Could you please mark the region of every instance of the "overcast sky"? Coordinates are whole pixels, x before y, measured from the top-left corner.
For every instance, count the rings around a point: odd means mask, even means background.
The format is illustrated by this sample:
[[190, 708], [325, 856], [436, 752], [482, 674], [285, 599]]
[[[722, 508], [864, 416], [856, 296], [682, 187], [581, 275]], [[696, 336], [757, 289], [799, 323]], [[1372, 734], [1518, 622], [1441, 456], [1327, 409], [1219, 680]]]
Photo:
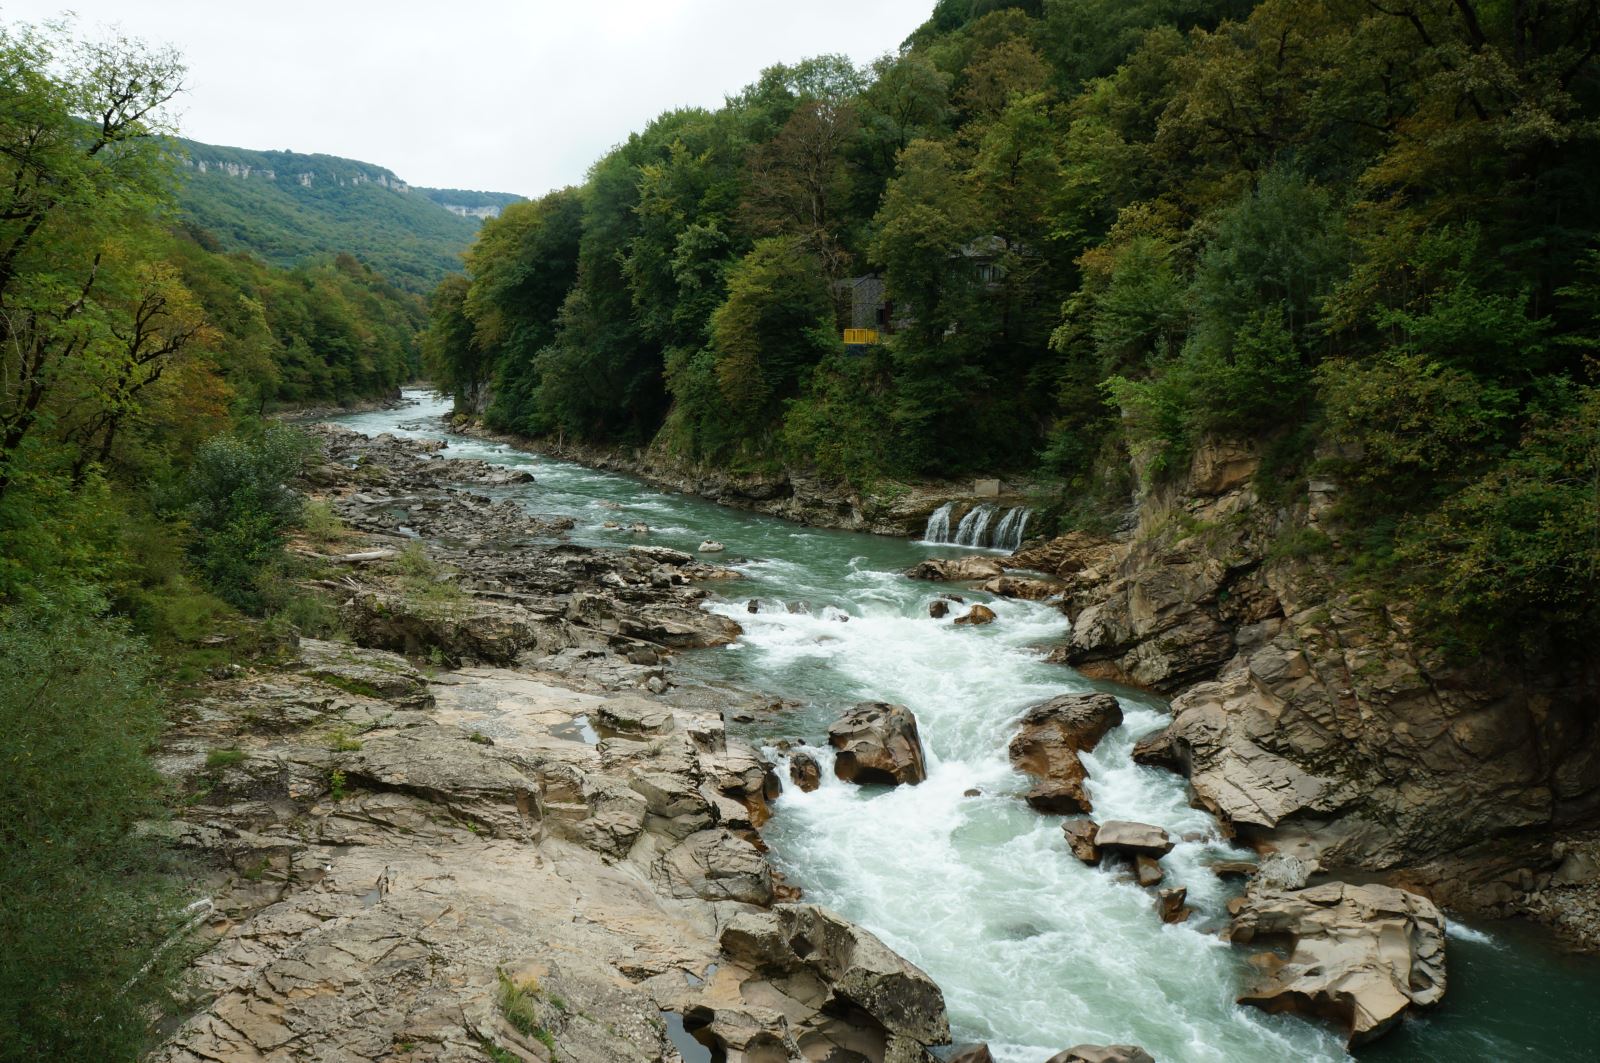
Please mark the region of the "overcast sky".
[[179, 47], [189, 67], [188, 91], [179, 101], [181, 132], [192, 139], [232, 146], [334, 154], [386, 166], [411, 184], [514, 192], [531, 196], [581, 180], [590, 162], [663, 110], [686, 105], [716, 106], [768, 66], [826, 52], [844, 52], [860, 64], [895, 48], [932, 10], [933, 0], [319, 0], [55, 0], [0, 0], [0, 19], [34, 21], [76, 11], [80, 32], [115, 26], [132, 36]]

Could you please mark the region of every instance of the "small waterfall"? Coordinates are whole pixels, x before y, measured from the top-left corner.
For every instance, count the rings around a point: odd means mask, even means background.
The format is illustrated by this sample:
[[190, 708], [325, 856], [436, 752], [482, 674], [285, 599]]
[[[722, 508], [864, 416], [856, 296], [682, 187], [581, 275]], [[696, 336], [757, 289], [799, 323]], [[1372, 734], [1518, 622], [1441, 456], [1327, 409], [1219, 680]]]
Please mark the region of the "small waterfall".
[[932, 513], [928, 519], [923, 538], [924, 542], [1013, 551], [1021, 545], [1031, 510], [1025, 507], [1015, 507], [1005, 510], [998, 523], [991, 529], [995, 516], [1002, 511], [992, 504], [981, 504], [966, 512], [952, 535], [950, 518], [957, 504], [949, 501]]
[[1031, 510], [1025, 507], [1016, 507], [1008, 510], [995, 532], [992, 545], [996, 548], [1014, 551], [1019, 548], [1023, 540], [1026, 523], [1031, 515]]
[[956, 503], [952, 501], [946, 503], [933, 512], [928, 519], [923, 540], [932, 543], [946, 543], [950, 541], [950, 517]]
[[958, 526], [954, 541], [955, 545], [978, 547], [983, 545], [985, 532], [993, 512], [993, 506], [985, 504], [976, 507], [964, 516]]

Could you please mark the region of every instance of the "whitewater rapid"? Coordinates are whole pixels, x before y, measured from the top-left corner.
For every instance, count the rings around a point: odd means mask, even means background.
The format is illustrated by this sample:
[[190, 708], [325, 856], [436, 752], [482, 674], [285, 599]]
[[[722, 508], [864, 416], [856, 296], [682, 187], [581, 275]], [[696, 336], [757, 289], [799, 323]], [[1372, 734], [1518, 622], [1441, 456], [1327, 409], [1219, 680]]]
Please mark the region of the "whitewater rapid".
[[[1141, 1044], [1159, 1059], [1211, 1061], [1344, 1059], [1342, 1046], [1327, 1031], [1293, 1019], [1269, 1016], [1234, 1005], [1240, 959], [1214, 934], [1227, 896], [1208, 861], [1249, 855], [1229, 849], [1208, 814], [1189, 807], [1181, 778], [1132, 763], [1133, 741], [1165, 722], [1162, 704], [1118, 689], [1126, 719], [1085, 759], [1096, 819], [1128, 819], [1161, 825], [1182, 842], [1163, 860], [1168, 886], [1184, 886], [1199, 913], [1189, 925], [1164, 925], [1154, 910], [1155, 895], [1118, 873], [1084, 866], [1067, 852], [1058, 817], [1031, 812], [1019, 798], [1028, 783], [1010, 767], [1006, 750], [1024, 709], [1058, 694], [1109, 689], [1042, 660], [1039, 646], [1066, 634], [1065, 616], [1047, 605], [985, 598], [998, 620], [983, 628], [960, 627], [928, 617], [927, 605], [941, 589], [853, 563], [840, 575], [832, 600], [811, 602], [811, 612], [792, 613], [773, 599], [752, 616], [741, 601], [710, 606], [745, 626], [745, 636], [722, 654], [746, 657], [741, 673], [780, 677], [787, 694], [820, 697], [830, 706], [790, 721], [824, 769], [822, 787], [810, 794], [786, 787], [765, 835], [785, 872], [817, 900], [868, 926], [940, 982], [960, 1038], [987, 1041], [998, 1060], [1037, 1063], [1063, 1048], [1084, 1042]], [[823, 736], [829, 714], [859, 698], [903, 703], [915, 711], [926, 751], [929, 779], [915, 787], [861, 788], [835, 780]], [[772, 743], [767, 749], [786, 777], [786, 754]]]

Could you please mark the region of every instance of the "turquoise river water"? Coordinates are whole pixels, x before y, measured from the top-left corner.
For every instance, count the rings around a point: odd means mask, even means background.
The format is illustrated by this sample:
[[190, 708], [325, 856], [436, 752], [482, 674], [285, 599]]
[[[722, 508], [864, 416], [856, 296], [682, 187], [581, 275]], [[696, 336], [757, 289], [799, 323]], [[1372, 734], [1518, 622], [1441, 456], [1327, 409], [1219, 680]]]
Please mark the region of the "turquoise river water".
[[[537, 482], [493, 493], [519, 498], [535, 513], [573, 516], [572, 541], [611, 547], [644, 541], [691, 551], [707, 537], [728, 546], [718, 559], [746, 575], [707, 607], [735, 618], [746, 632], [735, 645], [680, 657], [678, 669], [794, 699], [801, 707], [750, 724], [747, 736], [782, 762], [772, 742], [799, 739], [824, 764], [824, 784], [810, 795], [787, 788], [764, 832], [778, 865], [807, 895], [863, 924], [935, 978], [946, 996], [957, 1041], [987, 1041], [999, 1063], [1039, 1063], [1062, 1048], [1082, 1042], [1140, 1044], [1164, 1063], [1271, 1063], [1348, 1060], [1340, 1039], [1323, 1025], [1235, 1005], [1245, 959], [1216, 936], [1229, 892], [1206, 867], [1217, 856], [1236, 857], [1208, 815], [1188, 806], [1183, 779], [1131, 762], [1134, 740], [1163, 724], [1165, 704], [1149, 695], [1096, 683], [1042, 659], [1042, 648], [1067, 633], [1065, 615], [1045, 605], [962, 593], [995, 609], [999, 620], [984, 628], [961, 628], [929, 618], [926, 605], [944, 588], [903, 578], [903, 571], [923, 557], [971, 551], [853, 533], [813, 529], [652, 488], [644, 482], [445, 432], [446, 403], [425, 392], [408, 392], [415, 406], [339, 418], [357, 431], [449, 439], [445, 454], [529, 469]], [[1448, 991], [1445, 1004], [1359, 1053], [1364, 1061], [1600, 1061], [1600, 963], [1559, 953], [1531, 928], [1451, 925]], [[1189, 838], [1164, 860], [1168, 885], [1184, 885], [1199, 914], [1184, 925], [1161, 924], [1150, 893], [1120, 876], [1084, 866], [1067, 853], [1058, 818], [1031, 812], [1018, 797], [1024, 785], [1005, 753], [1018, 716], [1028, 706], [1059, 693], [1107, 689], [1122, 699], [1126, 721], [1085, 758], [1097, 818], [1152, 822]], [[916, 713], [927, 754], [930, 778], [915, 788], [858, 788], [831, 779], [823, 735], [841, 709], [867, 699], [904, 703]], [[766, 604], [753, 616], [744, 604], [752, 597]], [[649, 525], [647, 535], [626, 531], [634, 521]]]

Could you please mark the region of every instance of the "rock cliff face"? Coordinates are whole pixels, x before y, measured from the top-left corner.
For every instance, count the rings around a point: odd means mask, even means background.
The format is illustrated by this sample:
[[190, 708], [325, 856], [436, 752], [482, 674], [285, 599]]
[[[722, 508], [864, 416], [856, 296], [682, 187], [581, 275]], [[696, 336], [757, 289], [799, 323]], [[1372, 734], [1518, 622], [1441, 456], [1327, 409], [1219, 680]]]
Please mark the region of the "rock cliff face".
[[1371, 605], [1341, 585], [1325, 557], [1294, 557], [1280, 544], [1339, 535], [1327, 519], [1334, 485], [1313, 482], [1305, 498], [1288, 505], [1265, 503], [1254, 489], [1255, 456], [1243, 447], [1216, 443], [1200, 448], [1184, 481], [1141, 500], [1133, 533], [1120, 542], [1098, 542], [1079, 536], [1033, 546], [1005, 560], [1009, 567], [1039, 569], [1062, 578], [1073, 630], [1052, 656], [1089, 674], [1174, 695], [1171, 727], [1141, 744], [1140, 758], [1186, 771], [1197, 803], [1216, 813], [1245, 840], [1300, 853], [1328, 868], [1384, 871], [1453, 905], [1500, 914], [1554, 908], [1543, 894], [1564, 885], [1558, 873], [1566, 852], [1550, 848], [1565, 830], [1593, 824], [1600, 809], [1600, 698], [1594, 661], [1551, 661], [1541, 671], [1495, 659], [1457, 665], [1416, 641], [1402, 607]]

